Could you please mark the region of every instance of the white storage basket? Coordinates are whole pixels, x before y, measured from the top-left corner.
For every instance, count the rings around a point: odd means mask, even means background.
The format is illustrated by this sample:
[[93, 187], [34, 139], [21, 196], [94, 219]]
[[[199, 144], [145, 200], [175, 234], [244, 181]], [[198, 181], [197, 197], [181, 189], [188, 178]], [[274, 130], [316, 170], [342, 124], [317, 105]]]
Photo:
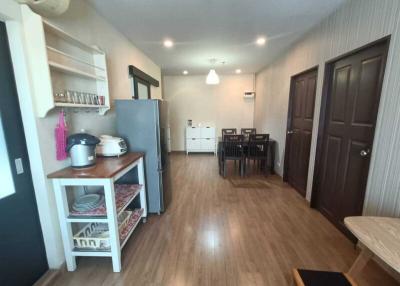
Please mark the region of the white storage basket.
[[[75, 247], [81, 249], [104, 250], [109, 250], [110, 248], [108, 225], [107, 223], [100, 223], [95, 222], [85, 225], [80, 231], [75, 234], [73, 238]], [[132, 211], [124, 211], [118, 218], [119, 229], [124, 228], [129, 220], [129, 218], [132, 214]]]

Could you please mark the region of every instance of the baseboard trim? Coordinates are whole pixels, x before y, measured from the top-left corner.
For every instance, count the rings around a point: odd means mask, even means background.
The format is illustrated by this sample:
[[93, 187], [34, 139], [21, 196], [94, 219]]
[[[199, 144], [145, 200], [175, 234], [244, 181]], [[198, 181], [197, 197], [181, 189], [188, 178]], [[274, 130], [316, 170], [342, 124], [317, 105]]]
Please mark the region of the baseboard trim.
[[33, 286], [50, 286], [55, 285], [55, 281], [57, 277], [66, 272], [66, 266], [64, 262], [59, 269], [50, 269], [36, 282], [35, 282]]
[[186, 151], [173, 151], [169, 152], [172, 154], [186, 154]]

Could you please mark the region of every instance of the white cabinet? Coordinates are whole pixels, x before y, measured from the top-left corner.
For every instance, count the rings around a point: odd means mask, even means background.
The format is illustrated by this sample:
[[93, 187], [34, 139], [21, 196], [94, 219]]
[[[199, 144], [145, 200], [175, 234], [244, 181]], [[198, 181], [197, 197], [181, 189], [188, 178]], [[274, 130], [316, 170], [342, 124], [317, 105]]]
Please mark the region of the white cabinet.
[[186, 138], [201, 138], [201, 128], [195, 127], [188, 127], [186, 131]]
[[201, 141], [201, 146], [203, 150], [209, 150], [211, 152], [215, 152], [215, 138], [202, 138]]
[[187, 138], [187, 152], [197, 152], [201, 151], [201, 139], [199, 138]]
[[207, 126], [205, 127], [186, 127], [186, 150], [187, 154], [191, 152], [209, 152], [216, 153], [215, 128]]
[[211, 127], [202, 127], [201, 129], [200, 127], [201, 138], [215, 139], [215, 128]]

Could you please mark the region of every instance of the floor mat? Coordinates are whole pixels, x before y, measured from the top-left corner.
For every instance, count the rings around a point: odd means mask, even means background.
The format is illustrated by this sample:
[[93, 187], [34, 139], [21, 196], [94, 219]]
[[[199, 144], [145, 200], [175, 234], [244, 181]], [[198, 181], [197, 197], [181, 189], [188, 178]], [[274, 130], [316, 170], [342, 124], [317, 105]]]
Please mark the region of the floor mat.
[[271, 188], [271, 184], [264, 178], [254, 179], [256, 178], [243, 178], [237, 177], [239, 178], [229, 178], [229, 180], [233, 187], [238, 188], [251, 188], [266, 189]]

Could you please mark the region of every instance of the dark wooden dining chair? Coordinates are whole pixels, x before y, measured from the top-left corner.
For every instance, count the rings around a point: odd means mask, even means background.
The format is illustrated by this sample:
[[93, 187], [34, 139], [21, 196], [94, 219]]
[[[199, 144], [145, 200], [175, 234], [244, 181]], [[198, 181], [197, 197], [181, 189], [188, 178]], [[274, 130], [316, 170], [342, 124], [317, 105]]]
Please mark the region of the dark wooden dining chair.
[[269, 134], [252, 134], [250, 135], [249, 136], [249, 140], [245, 156], [246, 156], [246, 161], [249, 160], [253, 160], [255, 164], [255, 162], [259, 163], [260, 165], [264, 167], [265, 174], [267, 174], [268, 170], [268, 152], [269, 138]]
[[244, 173], [244, 168], [245, 160], [243, 144], [244, 142], [244, 135], [224, 135], [223, 145], [221, 165], [222, 171], [224, 177], [226, 177], [227, 167], [227, 160], [233, 160], [236, 164], [236, 161], [240, 161], [239, 162], [240, 173], [242, 177]]
[[224, 139], [224, 136], [227, 135], [233, 135], [237, 134], [237, 129], [235, 128], [223, 128], [222, 131], [222, 139]]
[[256, 134], [256, 128], [241, 128], [241, 134], [247, 137], [250, 135], [255, 134]]

